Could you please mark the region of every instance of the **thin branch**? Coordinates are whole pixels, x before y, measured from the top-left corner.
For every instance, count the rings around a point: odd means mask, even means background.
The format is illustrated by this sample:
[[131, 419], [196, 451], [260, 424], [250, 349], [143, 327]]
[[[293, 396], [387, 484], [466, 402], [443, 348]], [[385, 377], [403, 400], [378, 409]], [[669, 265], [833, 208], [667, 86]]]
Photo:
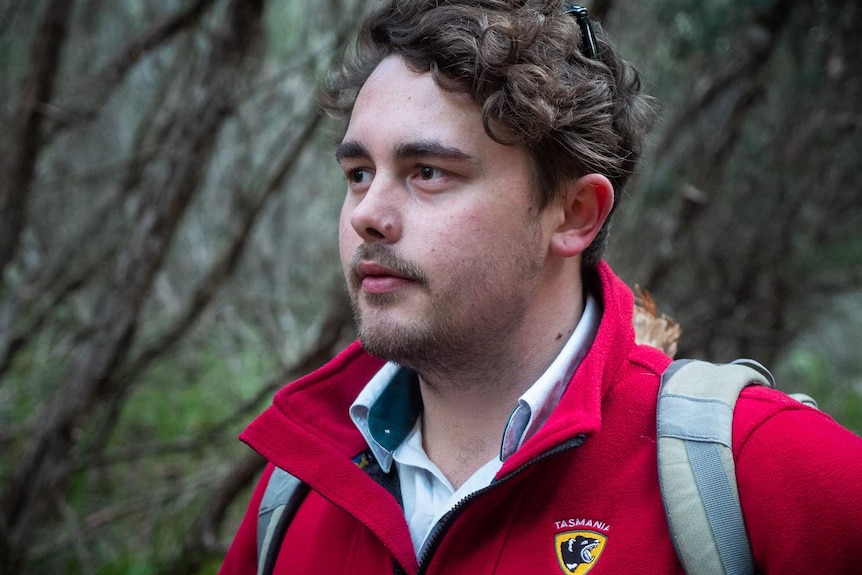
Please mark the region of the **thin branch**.
[[254, 396], [240, 405], [228, 416], [210, 426], [206, 431], [191, 438], [186, 438], [170, 442], [137, 443], [119, 452], [101, 456], [98, 450], [80, 461], [75, 467], [76, 471], [139, 460], [163, 455], [197, 451], [212, 444], [223, 437], [225, 430], [235, 427], [237, 423], [246, 419], [253, 413], [259, 410], [261, 405], [286, 383], [294, 380], [316, 369], [333, 357], [336, 347], [342, 340], [345, 332], [351, 325], [352, 317], [347, 299], [342, 290], [337, 290], [330, 302], [329, 310], [320, 325], [317, 338], [295, 363], [285, 367], [275, 376], [261, 386]]
[[216, 260], [205, 277], [199, 282], [190, 299], [190, 304], [170, 329], [154, 338], [156, 343], [144, 351], [125, 368], [119, 376], [120, 380], [128, 380], [143, 372], [154, 360], [173, 347], [185, 334], [212, 300], [218, 288], [233, 274], [249, 240], [253, 229], [267, 201], [280, 186], [283, 180], [292, 170], [303, 149], [308, 145], [320, 122], [320, 114], [315, 114], [307, 123], [300, 134], [285, 152], [285, 160], [280, 166], [265, 192], [258, 197], [255, 202], [247, 204], [247, 208], [243, 216], [239, 231], [231, 243]]
[[78, 560], [78, 565], [84, 575], [95, 575], [96, 571], [93, 560], [92, 555], [88, 549], [84, 534], [86, 533], [82, 522], [75, 511], [69, 503], [55, 493], [53, 496], [53, 502], [60, 511], [60, 515], [68, 526], [67, 532], [68, 532], [76, 553]]
[[[140, 515], [145, 517], [154, 507], [175, 501], [185, 494], [195, 492], [215, 482], [210, 469], [202, 469], [198, 473], [183, 480], [179, 485], [173, 484], [156, 488], [98, 509], [79, 519], [79, 531], [89, 537], [99, 529], [104, 528], [122, 520]], [[64, 535], [55, 540], [37, 541], [33, 543], [32, 555], [37, 560], [57, 556], [58, 551], [76, 544], [79, 534], [67, 530]]]
[[664, 132], [665, 136], [657, 148], [659, 156], [667, 152], [674, 144], [685, 127], [696, 123], [696, 119], [708, 109], [726, 92], [755, 75], [768, 64], [776, 46], [776, 39], [784, 25], [788, 22], [792, 9], [790, 0], [778, 0], [765, 12], [756, 18], [753, 25], [763, 33], [751, 35], [746, 56], [737, 66], [714, 79], [707, 89], [678, 115], [674, 119]]
[[146, 54], [158, 48], [169, 41], [175, 36], [198, 21], [207, 10], [214, 4], [216, 0], [195, 0], [187, 8], [169, 16], [151, 26], [136, 38], [129, 42], [99, 74], [102, 78], [111, 82], [115, 82], [125, 76], [130, 69]]
[[[28, 309], [29, 316], [26, 325], [15, 330], [8, 338], [1, 342], [3, 346], [0, 350], [0, 384], [2, 384], [3, 377], [10, 366], [16, 354], [37, 334], [46, 321], [62, 302], [82, 287], [96, 274], [104, 263], [96, 257], [88, 264], [77, 267], [74, 273], [58, 281], [52, 288], [50, 293], [34, 308]], [[112, 257], [115, 247], [104, 253], [105, 257]], [[26, 306], [15, 302], [16, 312]]]
[[[173, 119], [140, 122], [130, 149], [138, 151], [121, 163], [104, 166], [85, 176], [85, 180], [104, 177], [124, 167], [117, 185], [112, 186], [108, 197], [83, 226], [76, 239], [64, 242], [46, 265], [37, 270], [38, 276], [24, 283], [5, 303], [0, 318], [6, 328], [7, 336], [0, 339], [0, 379], [10, 366], [15, 354], [27, 344], [62, 302], [98, 275], [96, 272], [115, 256], [119, 246], [115, 244], [106, 249], [97, 248], [102, 244], [99, 240], [111, 229], [104, 222], [112, 222], [111, 211], [117, 208], [116, 201], [128, 199], [140, 183], [144, 169], [166, 147]], [[170, 73], [163, 75], [157, 94], [144, 114], [145, 118], [159, 118], [158, 112], [164, 108], [169, 85], [175, 77], [182, 77], [183, 64], [177, 61]], [[12, 329], [23, 309], [30, 319], [27, 325]], [[70, 261], [85, 262], [68, 271]], [[43, 303], [36, 305], [32, 302], [41, 297]], [[67, 177], [64, 184], [71, 183]], [[95, 252], [94, 258], [88, 255]], [[45, 187], [51, 182], [44, 182]]]
[[[76, 238], [62, 243], [47, 265], [39, 267], [37, 276], [25, 282], [7, 301], [0, 316], [8, 335], [0, 340], [0, 379], [10, 366], [15, 354], [27, 344], [62, 302], [98, 275], [96, 272], [115, 256], [119, 246], [115, 244], [106, 249], [101, 249], [99, 240], [112, 228], [104, 223], [114, 221], [109, 214], [118, 207], [115, 202], [128, 199], [140, 183], [144, 168], [158, 157], [158, 153], [164, 150], [170, 135], [171, 117], [163, 120], [140, 122], [130, 149], [138, 151], [121, 163], [102, 167], [87, 175], [85, 179], [106, 177], [120, 168], [124, 168], [117, 184], [113, 186], [107, 198], [82, 227]], [[159, 117], [158, 111], [165, 108], [165, 100], [171, 80], [181, 74], [182, 65], [178, 60], [169, 74], [163, 75], [157, 94], [144, 114], [145, 118]], [[26, 309], [28, 324], [11, 331], [18, 317]], [[69, 271], [69, 261], [83, 262]], [[42, 303], [33, 305], [41, 297]], [[67, 177], [64, 183], [68, 185], [70, 181]], [[51, 182], [47, 181], [43, 185], [50, 186]]]
[[83, 120], [91, 120], [95, 118], [112, 93], [122, 82], [132, 68], [145, 56], [166, 44], [179, 34], [196, 23], [216, 1], [214, 0], [196, 0], [183, 10], [170, 15], [153, 24], [117, 52], [113, 59], [91, 78], [81, 83], [94, 89], [86, 109], [73, 110], [64, 105], [57, 108], [52, 115], [54, 121], [48, 131], [48, 137], [52, 138], [62, 131]]
[[19, 3], [13, 0], [7, 0], [0, 9], [0, 39], [5, 34], [15, 17], [15, 10], [19, 7]]
[[93, 448], [97, 453], [106, 444], [117, 422], [126, 398], [134, 384], [154, 361], [176, 347], [177, 343], [186, 335], [212, 301], [221, 285], [233, 274], [250, 238], [255, 225], [267, 201], [278, 188], [284, 178], [291, 171], [302, 151], [310, 142], [320, 122], [320, 115], [315, 115], [308, 121], [300, 134], [286, 151], [286, 156], [289, 160], [283, 163], [263, 193], [253, 202], [237, 202], [246, 208], [242, 215], [240, 229], [231, 242], [213, 264], [209, 271], [197, 285], [185, 309], [167, 330], [153, 338], [154, 343], [126, 365], [110, 386], [114, 390], [108, 401], [108, 412], [93, 443]]
[[256, 452], [251, 452], [234, 464], [230, 470], [217, 485], [208, 498], [208, 504], [205, 508], [203, 516], [197, 521], [193, 531], [197, 534], [196, 538], [204, 550], [224, 553], [226, 549], [220, 548], [218, 533], [219, 527], [231, 504], [243, 490], [247, 486], [261, 473], [264, 468], [266, 460]]
[[14, 257], [24, 225], [37, 159], [41, 150], [41, 132], [45, 118], [42, 112], [43, 105], [51, 101], [55, 90], [56, 77], [68, 33], [69, 22], [74, 0], [52, 0], [45, 9], [44, 16], [31, 50], [29, 68], [18, 105], [12, 117], [12, 125], [4, 141], [0, 141], [0, 285], [6, 267]]
[[[196, 571], [201, 562], [212, 555], [223, 555], [226, 550], [220, 546], [218, 534], [220, 526], [229, 507], [240, 493], [260, 474], [266, 461], [254, 452], [234, 464], [230, 472], [224, 476], [209, 497], [210, 504], [198, 520], [181, 553], [162, 571], [163, 575], [178, 575]], [[343, 329], [350, 321], [349, 309], [346, 309], [344, 298], [340, 296], [335, 301], [323, 325], [316, 343], [292, 369], [285, 372], [262, 389], [255, 404], [247, 403], [245, 407], [253, 405], [258, 406], [263, 398], [271, 396], [274, 390], [284, 385], [284, 381], [290, 381], [315, 369], [330, 359], [334, 353], [334, 349], [340, 340]]]

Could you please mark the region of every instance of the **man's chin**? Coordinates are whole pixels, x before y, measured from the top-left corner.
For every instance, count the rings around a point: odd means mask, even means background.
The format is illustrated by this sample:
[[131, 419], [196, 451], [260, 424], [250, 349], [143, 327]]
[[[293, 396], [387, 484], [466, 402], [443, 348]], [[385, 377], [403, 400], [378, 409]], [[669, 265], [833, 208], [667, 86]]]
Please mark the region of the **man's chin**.
[[362, 293], [360, 296], [363, 307], [373, 309], [378, 309], [394, 305], [397, 303], [398, 299], [397, 294], [389, 292], [391, 293]]
[[373, 322], [360, 322], [358, 330], [358, 338], [367, 352], [378, 357], [404, 365], [411, 364], [412, 360], [422, 355], [427, 338], [417, 330], [391, 324], [383, 325]]

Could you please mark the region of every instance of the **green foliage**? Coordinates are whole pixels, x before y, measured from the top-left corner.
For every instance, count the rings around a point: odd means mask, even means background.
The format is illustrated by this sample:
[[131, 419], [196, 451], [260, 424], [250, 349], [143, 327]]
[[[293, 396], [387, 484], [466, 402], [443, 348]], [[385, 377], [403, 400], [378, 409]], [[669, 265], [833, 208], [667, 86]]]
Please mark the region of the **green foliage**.
[[780, 387], [786, 391], [800, 391], [814, 397], [822, 410], [856, 433], [862, 436], [862, 357], [858, 355], [859, 319], [862, 315], [862, 292], [858, 291], [823, 302], [806, 322], [806, 329], [787, 350], [777, 363], [775, 371]]
[[[262, 381], [270, 380], [276, 365], [260, 340], [239, 341], [223, 330], [210, 329], [167, 361], [157, 363], [142, 378], [126, 405], [104, 456], [91, 460], [72, 476], [67, 505], [67, 520], [44, 534], [51, 545], [37, 546], [31, 566], [39, 572], [78, 573], [82, 565], [91, 564], [96, 573], [159, 573], [159, 566], [176, 558], [207, 502], [206, 495], [230, 463], [248, 450], [235, 439], [251, 414], [236, 411], [254, 397]], [[85, 452], [98, 435], [100, 426], [93, 420], [84, 429], [79, 449]], [[215, 573], [221, 558], [211, 558], [200, 573]], [[228, 527], [233, 530], [239, 519], [233, 515]], [[253, 413], [263, 409], [269, 398], [262, 405], [252, 406]]]
[[862, 435], [862, 380], [853, 381], [853, 376], [836, 366], [832, 357], [823, 351], [804, 348], [797, 350], [791, 354], [783, 371], [787, 381], [780, 383], [781, 388], [788, 392], [800, 391], [813, 397], [818, 403], [819, 408], [859, 435]]
[[[185, 351], [169, 361], [160, 362], [151, 369], [138, 385], [124, 412], [120, 429], [128, 430], [117, 441], [136, 441], [142, 436], [154, 442], [166, 442], [178, 437], [191, 436], [206, 431], [232, 414], [237, 406], [249, 400], [260, 386], [276, 369], [275, 361], [260, 341], [225, 341], [231, 334], [215, 333], [210, 338], [197, 341], [200, 349]], [[239, 349], [224, 349], [235, 346]]]

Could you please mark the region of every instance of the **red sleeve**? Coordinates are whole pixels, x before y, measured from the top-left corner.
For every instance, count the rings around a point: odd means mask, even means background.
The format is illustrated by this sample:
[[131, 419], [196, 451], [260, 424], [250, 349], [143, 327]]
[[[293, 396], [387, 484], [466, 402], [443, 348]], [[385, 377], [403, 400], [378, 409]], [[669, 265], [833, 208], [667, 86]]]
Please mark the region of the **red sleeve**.
[[[784, 399], [777, 405], [774, 399], [757, 392], [750, 408], [740, 407], [735, 414], [734, 441], [740, 498], [756, 564], [763, 575], [798, 573], [816, 574], [859, 573], [862, 562], [862, 438], [839, 425], [823, 413]], [[763, 417], [768, 402], [767, 415]]]
[[254, 491], [236, 535], [227, 553], [219, 571], [219, 575], [257, 575], [257, 532], [258, 510], [267, 484], [274, 470], [272, 465], [268, 464], [259, 481]]

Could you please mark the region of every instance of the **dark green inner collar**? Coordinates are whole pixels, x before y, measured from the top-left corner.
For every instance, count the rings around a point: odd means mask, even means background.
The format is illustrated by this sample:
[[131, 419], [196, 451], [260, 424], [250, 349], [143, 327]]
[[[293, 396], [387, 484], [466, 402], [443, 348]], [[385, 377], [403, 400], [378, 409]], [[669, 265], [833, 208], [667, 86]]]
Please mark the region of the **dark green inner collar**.
[[423, 407], [419, 385], [418, 377], [414, 372], [402, 367], [395, 375], [369, 410], [368, 419], [368, 424], [371, 435], [385, 449], [392, 452], [401, 444], [414, 427]]

